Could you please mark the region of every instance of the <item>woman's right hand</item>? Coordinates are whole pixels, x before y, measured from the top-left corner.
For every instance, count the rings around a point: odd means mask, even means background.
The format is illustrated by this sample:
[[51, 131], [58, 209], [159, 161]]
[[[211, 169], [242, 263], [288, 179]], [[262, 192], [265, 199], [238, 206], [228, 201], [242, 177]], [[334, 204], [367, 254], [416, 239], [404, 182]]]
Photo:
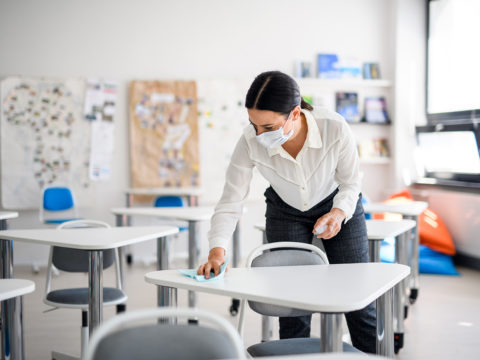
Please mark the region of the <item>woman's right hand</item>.
[[[210, 250], [207, 262], [199, 267], [197, 271], [197, 275], [204, 275], [206, 279], [210, 278], [211, 271], [213, 271], [216, 277], [220, 272], [220, 267], [225, 261], [225, 249], [219, 247], [215, 247]], [[228, 272], [228, 265], [226, 270]]]

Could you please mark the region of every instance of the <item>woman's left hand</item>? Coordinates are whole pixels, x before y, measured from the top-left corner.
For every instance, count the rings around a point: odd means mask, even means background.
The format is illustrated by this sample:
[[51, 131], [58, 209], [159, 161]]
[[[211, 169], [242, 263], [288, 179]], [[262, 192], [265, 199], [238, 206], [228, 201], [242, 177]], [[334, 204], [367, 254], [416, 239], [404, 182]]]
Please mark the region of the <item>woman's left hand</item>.
[[341, 228], [342, 223], [346, 216], [343, 210], [336, 208], [332, 208], [331, 211], [319, 218], [316, 222], [312, 233], [315, 233], [317, 228], [321, 228], [322, 226], [326, 226], [326, 229], [322, 232], [316, 235], [317, 238], [330, 239], [336, 235], [337, 235]]

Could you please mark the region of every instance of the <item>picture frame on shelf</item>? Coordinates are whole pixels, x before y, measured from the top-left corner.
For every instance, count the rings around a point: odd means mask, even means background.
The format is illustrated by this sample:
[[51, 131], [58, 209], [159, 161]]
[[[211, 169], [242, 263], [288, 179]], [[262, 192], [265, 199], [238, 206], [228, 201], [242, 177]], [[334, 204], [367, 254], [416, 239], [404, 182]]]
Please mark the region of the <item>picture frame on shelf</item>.
[[374, 79], [381, 79], [380, 72], [380, 67], [378, 62], [364, 62], [363, 65], [363, 79], [371, 80]]
[[360, 112], [358, 106], [358, 93], [354, 92], [336, 92], [335, 95], [336, 112], [343, 116], [347, 122], [352, 123], [357, 123], [361, 121], [361, 117]]
[[329, 53], [318, 53], [317, 56], [317, 77], [323, 79], [340, 79], [339, 59], [337, 54]]
[[299, 60], [296, 62], [295, 71], [295, 76], [298, 78], [311, 78], [313, 74], [312, 67], [312, 61]]
[[382, 96], [371, 96], [365, 98], [364, 107], [365, 114], [364, 118], [365, 122], [370, 123], [385, 124], [389, 124], [390, 122], [386, 107], [386, 99]]
[[358, 142], [358, 150], [359, 158], [363, 160], [386, 159], [390, 159], [390, 153], [388, 139], [384, 138], [376, 138], [374, 139], [365, 140]]

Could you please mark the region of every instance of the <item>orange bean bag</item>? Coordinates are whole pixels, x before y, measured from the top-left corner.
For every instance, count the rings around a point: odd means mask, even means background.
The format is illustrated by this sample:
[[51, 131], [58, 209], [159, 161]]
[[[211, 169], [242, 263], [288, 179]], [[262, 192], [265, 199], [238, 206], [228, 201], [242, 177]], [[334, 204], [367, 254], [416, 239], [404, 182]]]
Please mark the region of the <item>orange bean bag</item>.
[[[428, 247], [433, 250], [449, 255], [453, 255], [456, 253], [453, 241], [444, 223], [436, 213], [428, 208], [419, 216], [419, 231], [420, 243]], [[398, 203], [414, 201], [409, 190], [404, 190], [391, 195], [384, 203]], [[383, 213], [385, 214], [373, 214], [373, 219], [381, 219], [390, 220], [401, 219], [401, 215], [397, 214]]]

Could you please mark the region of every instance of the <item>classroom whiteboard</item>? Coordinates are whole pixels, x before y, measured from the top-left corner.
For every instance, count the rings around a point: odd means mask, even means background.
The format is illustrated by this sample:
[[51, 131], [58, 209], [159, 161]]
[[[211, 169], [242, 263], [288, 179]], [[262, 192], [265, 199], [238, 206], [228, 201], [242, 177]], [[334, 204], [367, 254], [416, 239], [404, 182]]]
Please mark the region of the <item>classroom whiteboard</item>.
[[39, 207], [42, 187], [51, 184], [69, 185], [81, 203], [90, 197], [88, 169], [89, 165], [89, 153], [91, 130], [90, 123], [83, 118], [83, 103], [85, 88], [85, 79], [61, 79], [22, 77], [8, 77], [0, 84], [1, 108], [1, 183], [2, 207], [9, 209], [33, 209]]
[[[249, 125], [248, 114], [245, 105], [245, 97], [252, 80], [253, 79], [223, 79], [197, 80], [201, 165], [201, 182], [206, 191], [202, 198], [206, 203], [215, 203], [221, 197], [225, 179], [225, 173], [236, 144], [242, 134], [245, 127]], [[250, 189], [249, 200], [262, 200], [264, 191], [270, 184], [255, 170]]]

